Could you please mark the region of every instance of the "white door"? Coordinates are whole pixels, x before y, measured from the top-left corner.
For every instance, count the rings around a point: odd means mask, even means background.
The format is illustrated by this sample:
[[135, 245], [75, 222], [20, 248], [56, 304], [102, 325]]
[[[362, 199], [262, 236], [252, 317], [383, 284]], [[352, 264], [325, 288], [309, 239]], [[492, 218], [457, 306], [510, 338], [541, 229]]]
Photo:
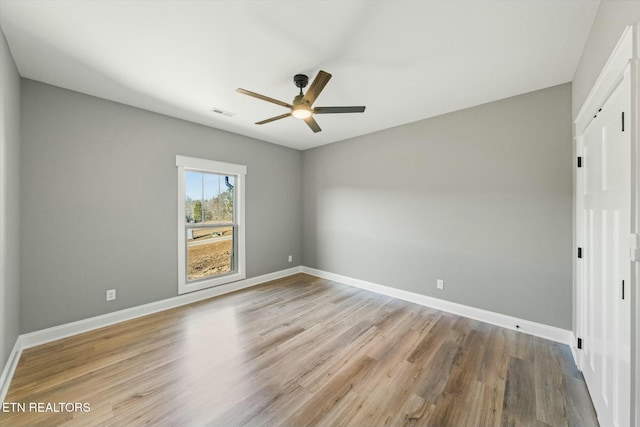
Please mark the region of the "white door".
[[580, 332], [583, 344], [582, 368], [601, 426], [630, 427], [630, 250], [630, 120], [630, 77], [628, 67], [623, 79], [583, 134], [583, 175], [580, 180], [583, 196], [580, 222], [582, 230], [579, 240], [582, 250], [582, 258], [579, 262], [580, 306]]

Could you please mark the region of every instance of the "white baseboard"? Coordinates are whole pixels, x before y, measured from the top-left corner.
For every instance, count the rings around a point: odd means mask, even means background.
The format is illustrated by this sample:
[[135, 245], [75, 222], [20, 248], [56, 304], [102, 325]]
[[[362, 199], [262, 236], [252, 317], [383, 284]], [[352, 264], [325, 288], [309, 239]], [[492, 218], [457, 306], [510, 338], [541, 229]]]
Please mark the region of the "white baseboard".
[[12, 379], [23, 349], [20, 335], [16, 340], [16, 341], [5, 366], [0, 377], [0, 403], [4, 402], [7, 393]]
[[128, 320], [210, 298], [257, 285], [266, 282], [289, 276], [301, 272], [301, 266], [291, 268], [259, 276], [241, 280], [236, 282], [186, 294], [126, 309], [65, 324], [25, 334], [20, 336], [23, 348], [29, 348], [46, 343]]
[[572, 331], [517, 318], [510, 316], [460, 304], [411, 292], [341, 275], [307, 267], [302, 267], [302, 272], [308, 274], [389, 296], [418, 304], [498, 326], [518, 331], [564, 344], [572, 345]]
[[578, 369], [578, 370], [582, 371], [578, 356], [577, 347], [577, 338], [574, 332], [572, 330], [571, 334], [570, 341], [569, 345], [573, 359]]

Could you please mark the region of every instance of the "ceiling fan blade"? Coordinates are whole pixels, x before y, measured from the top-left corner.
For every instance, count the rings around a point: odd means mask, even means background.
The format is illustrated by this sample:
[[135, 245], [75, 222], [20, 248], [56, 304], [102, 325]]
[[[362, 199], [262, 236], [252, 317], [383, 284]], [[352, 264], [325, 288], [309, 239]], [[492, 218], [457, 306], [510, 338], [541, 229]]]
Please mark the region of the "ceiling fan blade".
[[241, 88], [237, 88], [236, 92], [257, 98], [262, 100], [282, 106], [288, 108], [292, 108], [292, 105], [285, 102], [281, 101], [250, 91]]
[[366, 106], [344, 106], [342, 107], [315, 107], [313, 110], [314, 114], [322, 114], [343, 113], [361, 113], [365, 111]]
[[285, 118], [291, 116], [291, 113], [287, 113], [281, 115], [266, 119], [255, 123], [256, 125], [260, 125], [268, 123]]
[[314, 133], [320, 132], [322, 130], [321, 129], [318, 124], [314, 119], [313, 116], [309, 116], [308, 118], [303, 119], [306, 124], [312, 129]]
[[332, 75], [322, 70], [320, 70], [312, 83], [308, 89], [302, 100], [309, 105], [313, 104], [332, 76]]

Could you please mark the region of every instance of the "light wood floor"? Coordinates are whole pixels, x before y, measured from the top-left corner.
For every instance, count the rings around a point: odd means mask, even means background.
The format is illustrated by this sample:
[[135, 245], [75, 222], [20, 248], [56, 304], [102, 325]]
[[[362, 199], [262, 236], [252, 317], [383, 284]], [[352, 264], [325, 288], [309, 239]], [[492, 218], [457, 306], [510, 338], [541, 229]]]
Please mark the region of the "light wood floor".
[[577, 371], [567, 346], [310, 276], [299, 274], [254, 288], [122, 323], [23, 351], [5, 402], [87, 402], [91, 410], [87, 413], [0, 413], [0, 425], [43, 425], [266, 426], [383, 426], [423, 425], [434, 426], [597, 426], [597, 421], [581, 374]]

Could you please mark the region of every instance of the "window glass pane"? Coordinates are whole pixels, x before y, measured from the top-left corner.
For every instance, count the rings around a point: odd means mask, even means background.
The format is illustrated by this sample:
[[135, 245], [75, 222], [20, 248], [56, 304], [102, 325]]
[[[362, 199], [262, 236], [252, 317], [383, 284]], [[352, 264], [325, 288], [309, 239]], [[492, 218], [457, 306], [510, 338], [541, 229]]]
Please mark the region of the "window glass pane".
[[215, 204], [219, 195], [219, 191], [218, 191], [220, 176], [215, 174], [205, 173], [203, 177], [204, 189], [203, 199], [204, 217], [204, 222], [210, 223], [214, 221], [217, 222], [217, 212], [215, 208]]
[[218, 199], [218, 216], [221, 222], [235, 222], [234, 217], [234, 177], [232, 176], [222, 176], [219, 185], [219, 189], [220, 193]]
[[203, 172], [185, 171], [185, 221], [188, 223], [230, 223], [234, 222], [234, 193], [235, 177]]
[[187, 280], [192, 281], [228, 273], [234, 271], [233, 259], [234, 237], [233, 227], [212, 227], [210, 228], [187, 228]]
[[201, 172], [187, 171], [185, 173], [185, 219], [187, 223], [197, 223], [202, 222], [202, 208], [203, 180], [203, 175]]

